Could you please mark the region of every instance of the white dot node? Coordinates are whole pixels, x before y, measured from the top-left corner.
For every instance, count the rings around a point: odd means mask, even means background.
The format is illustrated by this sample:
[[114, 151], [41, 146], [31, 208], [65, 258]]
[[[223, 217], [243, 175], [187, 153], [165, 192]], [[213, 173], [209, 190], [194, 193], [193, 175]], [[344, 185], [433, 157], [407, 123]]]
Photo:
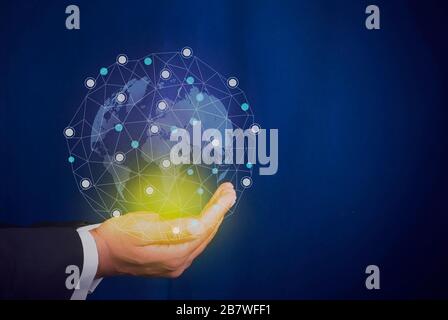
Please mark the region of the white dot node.
[[176, 235], [180, 233], [180, 228], [176, 226], [177, 227], [173, 227], [172, 230], [173, 234], [175, 234]]
[[91, 187], [91, 183], [89, 179], [85, 178], [81, 180], [81, 186], [83, 189], [87, 189]]
[[220, 143], [219, 139], [213, 139], [212, 142], [211, 142], [214, 147], [217, 147], [221, 144]]
[[95, 83], [95, 79], [91, 78], [87, 78], [85, 82], [86, 87], [90, 89], [94, 87], [95, 87], [96, 81]]
[[229, 78], [229, 80], [228, 78], [227, 83], [230, 88], [234, 88], [238, 86], [238, 82], [237, 78], [233, 77]]
[[182, 50], [182, 55], [186, 58], [188, 58], [192, 56], [192, 49], [188, 47], [184, 47]]
[[252, 181], [251, 178], [247, 177], [243, 177], [241, 181], [242, 186], [248, 188], [246, 187], [250, 187], [252, 185]]
[[258, 124], [253, 124], [251, 127], [251, 131], [253, 134], [257, 134], [259, 133], [261, 128], [260, 127]]
[[64, 130], [64, 135], [68, 138], [70, 138], [74, 136], [74, 132], [75, 133], [73, 128], [69, 127]]
[[159, 127], [156, 125], [151, 125], [150, 128], [150, 133], [155, 134], [157, 134], [159, 131]]
[[112, 214], [112, 216], [116, 218], [117, 217], [121, 216], [121, 214], [120, 210], [116, 209], [114, 209], [111, 214]]
[[126, 98], [126, 95], [123, 93], [119, 93], [117, 96], [117, 102], [121, 103], [125, 102]]
[[162, 100], [158, 102], [157, 106], [160, 110], [164, 110], [166, 109], [168, 105], [167, 104], [164, 100]]
[[149, 186], [145, 189], [145, 193], [148, 195], [152, 195], [154, 192], [154, 188], [150, 186]]
[[122, 163], [125, 159], [125, 155], [123, 153], [119, 152], [120, 153], [116, 153], [115, 156], [115, 161], [119, 163]]
[[164, 79], [169, 79], [171, 75], [170, 71], [168, 69], [164, 69], [163, 71], [162, 69], [161, 76]]
[[119, 55], [117, 58], [117, 62], [122, 65], [125, 65], [128, 61], [128, 59], [126, 55], [122, 54], [123, 55]]
[[162, 165], [165, 169], [166, 168], [170, 167], [171, 163], [170, 160], [166, 159], [162, 161]]

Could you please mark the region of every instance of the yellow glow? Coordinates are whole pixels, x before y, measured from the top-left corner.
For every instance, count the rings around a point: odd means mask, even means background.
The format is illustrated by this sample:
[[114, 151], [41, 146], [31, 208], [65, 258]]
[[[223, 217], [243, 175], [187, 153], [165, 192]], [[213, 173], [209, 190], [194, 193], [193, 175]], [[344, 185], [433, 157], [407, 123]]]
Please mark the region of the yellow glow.
[[186, 170], [190, 167], [186, 166], [171, 166], [168, 168], [162, 168], [154, 164], [144, 170], [140, 170], [140, 174], [132, 176], [124, 185], [123, 196], [124, 194], [124, 204], [129, 212], [141, 211], [158, 213], [161, 219], [168, 219], [198, 215], [210, 198], [215, 188], [211, 181], [201, 181], [197, 174], [187, 175]]

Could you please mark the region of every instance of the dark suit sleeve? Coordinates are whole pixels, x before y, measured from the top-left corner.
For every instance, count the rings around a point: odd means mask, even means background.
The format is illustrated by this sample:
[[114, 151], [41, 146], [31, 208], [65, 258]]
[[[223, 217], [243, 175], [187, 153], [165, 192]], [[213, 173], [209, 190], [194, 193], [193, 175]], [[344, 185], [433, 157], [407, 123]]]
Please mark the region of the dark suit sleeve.
[[38, 228], [0, 228], [0, 298], [5, 299], [69, 299], [74, 291], [66, 288], [66, 278], [70, 275], [65, 272], [68, 265], [76, 265], [81, 273], [83, 262], [83, 253], [82, 244], [76, 229], [71, 227], [40, 227]]

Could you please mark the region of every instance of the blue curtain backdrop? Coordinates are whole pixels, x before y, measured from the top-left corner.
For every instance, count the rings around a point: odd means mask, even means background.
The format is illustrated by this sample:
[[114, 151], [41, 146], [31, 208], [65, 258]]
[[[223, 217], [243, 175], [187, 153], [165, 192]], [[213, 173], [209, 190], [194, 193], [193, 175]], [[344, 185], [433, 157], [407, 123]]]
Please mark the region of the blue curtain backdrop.
[[[257, 121], [265, 128], [278, 128], [280, 137], [279, 170], [276, 176], [256, 177], [254, 187], [246, 193], [236, 214], [227, 219], [213, 243], [181, 278], [174, 280], [121, 277], [104, 280], [90, 299], [119, 298], [127, 299], [226, 298], [410, 298], [447, 297], [448, 183], [447, 71], [446, 10], [444, 1], [373, 1], [381, 9], [381, 31], [368, 31], [364, 25], [366, 8], [372, 1], [240, 1], [176, 1], [75, 1], [81, 11], [81, 30], [72, 32], [65, 29], [65, 9], [72, 1], [14, 1], [1, 3], [0, 20], [0, 169], [0, 221], [25, 225], [40, 221], [99, 220], [78, 192], [67, 160], [67, 150], [62, 131], [73, 115], [85, 93], [83, 82], [86, 77], [97, 72], [101, 66], [111, 64], [119, 53], [140, 57], [153, 52], [178, 50], [188, 44], [196, 54], [224, 75], [237, 75], [255, 111]], [[381, 268], [381, 291], [367, 291], [364, 286], [366, 265], [375, 264]]]

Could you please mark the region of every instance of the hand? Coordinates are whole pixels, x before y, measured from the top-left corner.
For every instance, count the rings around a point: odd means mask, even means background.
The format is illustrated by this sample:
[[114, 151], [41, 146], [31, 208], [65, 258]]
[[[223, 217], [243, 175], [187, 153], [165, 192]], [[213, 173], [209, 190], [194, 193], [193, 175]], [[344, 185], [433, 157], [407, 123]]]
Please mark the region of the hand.
[[109, 219], [97, 228], [90, 231], [96, 241], [99, 258], [99, 264], [96, 278], [123, 274], [139, 276], [178, 277], [190, 266], [193, 261], [206, 247], [216, 233], [223, 219], [225, 214], [236, 201], [236, 194], [232, 183], [225, 183], [220, 185], [198, 218], [183, 218], [167, 220], [161, 220], [158, 214], [140, 212], [132, 213], [119, 217]]

